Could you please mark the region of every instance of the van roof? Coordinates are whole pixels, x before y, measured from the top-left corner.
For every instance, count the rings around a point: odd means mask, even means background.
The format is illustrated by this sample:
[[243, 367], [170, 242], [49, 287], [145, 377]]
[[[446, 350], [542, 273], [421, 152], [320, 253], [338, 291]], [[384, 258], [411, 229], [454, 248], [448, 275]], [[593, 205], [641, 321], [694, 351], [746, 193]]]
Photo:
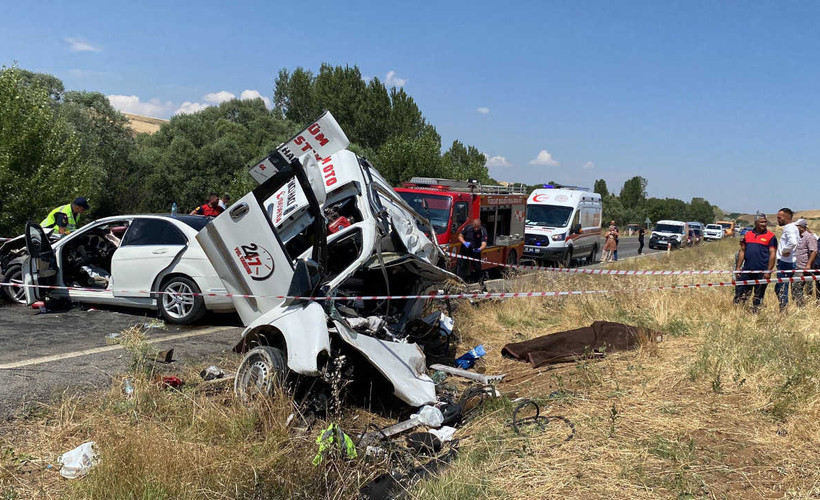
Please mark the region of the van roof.
[[564, 189], [535, 189], [529, 196], [527, 202], [529, 204], [560, 205], [558, 206], [575, 206], [577, 203], [585, 201], [596, 203], [601, 203], [601, 194], [584, 191]]
[[680, 225], [685, 225], [686, 223], [682, 221], [674, 220], [661, 220], [656, 222], [656, 224]]

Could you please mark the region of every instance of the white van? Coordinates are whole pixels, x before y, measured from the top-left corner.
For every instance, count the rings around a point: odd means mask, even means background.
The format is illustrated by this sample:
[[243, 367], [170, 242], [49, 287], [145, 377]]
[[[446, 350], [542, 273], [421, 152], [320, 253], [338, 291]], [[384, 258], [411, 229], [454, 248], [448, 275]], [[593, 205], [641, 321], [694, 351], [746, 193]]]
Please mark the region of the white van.
[[661, 220], [656, 223], [652, 232], [649, 242], [649, 248], [665, 250], [670, 243], [673, 248], [679, 248], [687, 244], [689, 232], [689, 225], [685, 222], [673, 220]]
[[568, 189], [535, 189], [528, 198], [525, 224], [525, 244], [524, 255], [542, 262], [559, 262], [565, 267], [571, 267], [573, 260], [582, 257], [587, 257], [590, 261], [594, 261], [600, 248], [602, 207], [602, 202], [600, 194], [585, 191]]

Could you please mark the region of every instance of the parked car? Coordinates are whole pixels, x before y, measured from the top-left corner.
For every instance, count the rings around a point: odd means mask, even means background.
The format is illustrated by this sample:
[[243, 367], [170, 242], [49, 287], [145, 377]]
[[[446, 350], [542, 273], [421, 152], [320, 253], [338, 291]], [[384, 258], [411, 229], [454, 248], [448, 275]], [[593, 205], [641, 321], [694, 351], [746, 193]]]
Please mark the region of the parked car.
[[653, 249], [666, 249], [668, 244], [673, 248], [680, 248], [688, 244], [689, 238], [689, 228], [686, 222], [671, 220], [661, 220], [656, 223], [650, 238], [648, 246]]
[[[82, 303], [117, 305], [141, 308], [158, 309], [163, 318], [170, 323], [187, 324], [197, 321], [208, 311], [233, 311], [233, 302], [225, 295], [226, 289], [195, 238], [196, 234], [210, 222], [209, 218], [197, 216], [129, 215], [104, 218], [93, 222], [53, 243], [39, 225], [28, 223], [23, 237], [25, 252], [19, 242], [14, 250], [5, 245], [0, 250], [0, 258], [15, 255], [4, 267], [4, 281], [36, 285], [63, 287], [63, 289], [49, 289], [37, 287], [5, 287], [5, 296], [16, 302], [29, 304], [47, 297]], [[192, 296], [191, 293], [214, 293], [222, 296]]]
[[723, 227], [719, 224], [707, 224], [704, 230], [704, 238], [706, 241], [715, 240], [721, 240], [724, 236], [724, 232]]

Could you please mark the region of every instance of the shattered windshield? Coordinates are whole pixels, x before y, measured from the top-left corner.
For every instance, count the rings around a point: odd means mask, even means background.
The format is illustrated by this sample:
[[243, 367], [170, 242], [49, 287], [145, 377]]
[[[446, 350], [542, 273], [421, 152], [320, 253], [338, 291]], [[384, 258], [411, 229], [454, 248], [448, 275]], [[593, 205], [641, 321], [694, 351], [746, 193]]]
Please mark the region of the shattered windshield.
[[447, 232], [449, 224], [451, 198], [446, 196], [436, 195], [424, 193], [410, 192], [399, 192], [398, 194], [420, 215], [429, 219], [436, 233], [439, 234]]
[[573, 211], [572, 207], [545, 205], [528, 205], [526, 215], [526, 224], [529, 225], [553, 227], [564, 227], [566, 226]]

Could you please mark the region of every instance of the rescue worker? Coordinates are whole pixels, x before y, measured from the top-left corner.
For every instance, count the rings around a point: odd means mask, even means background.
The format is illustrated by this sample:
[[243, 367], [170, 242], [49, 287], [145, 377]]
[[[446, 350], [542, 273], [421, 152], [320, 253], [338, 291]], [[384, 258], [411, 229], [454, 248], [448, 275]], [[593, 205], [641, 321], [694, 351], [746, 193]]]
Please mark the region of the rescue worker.
[[66, 235], [77, 229], [80, 215], [90, 208], [86, 198], [84, 197], [77, 197], [71, 203], [58, 207], [51, 211], [45, 219], [39, 224], [43, 229], [51, 235], [55, 230], [61, 235]]
[[217, 217], [224, 210], [219, 205], [219, 196], [215, 193], [211, 193], [208, 198], [205, 204], [202, 205], [190, 212], [190, 215], [200, 215], [210, 217]]
[[[467, 269], [470, 271], [470, 281], [475, 282], [483, 282], [482, 264], [479, 260], [481, 259], [481, 252], [486, 248], [488, 239], [488, 234], [486, 230], [482, 225], [480, 219], [474, 219], [470, 226], [466, 227], [457, 237], [461, 243], [461, 254], [474, 260], [460, 259], [460, 267], [462, 270]], [[462, 278], [466, 272], [462, 272]]]

